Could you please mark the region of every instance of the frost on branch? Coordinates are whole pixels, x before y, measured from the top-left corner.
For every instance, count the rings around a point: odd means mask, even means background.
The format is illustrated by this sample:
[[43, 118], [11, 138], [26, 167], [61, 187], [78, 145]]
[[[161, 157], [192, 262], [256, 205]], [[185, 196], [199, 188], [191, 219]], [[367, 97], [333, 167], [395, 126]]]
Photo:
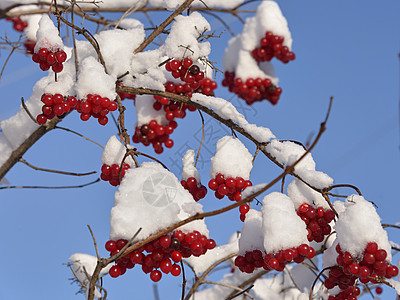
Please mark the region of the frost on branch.
[[[69, 259], [71, 263], [69, 265], [73, 274], [73, 275], [80, 285], [83, 292], [87, 295], [91, 276], [95, 269], [97, 262], [97, 258], [93, 256], [86, 254], [78, 253], [74, 253]], [[107, 274], [111, 266], [109, 265], [101, 270], [100, 275]], [[100, 299], [101, 293], [96, 288], [95, 293], [95, 297]]]
[[[327, 175], [321, 172], [314, 170], [316, 165], [310, 153], [308, 153], [295, 167], [295, 173], [312, 186], [316, 188], [321, 189], [328, 187], [333, 184], [333, 179]], [[274, 140], [267, 146], [266, 150], [280, 163], [286, 165], [291, 165], [297, 161], [306, 151], [303, 147], [290, 141], [282, 141]]]
[[198, 93], [194, 93], [191, 100], [200, 104], [212, 110], [219, 116], [224, 119], [232, 121], [245, 130], [256, 140], [261, 143], [267, 142], [275, 137], [269, 128], [267, 128], [248, 123], [244, 116], [238, 112], [234, 105], [233, 105], [228, 101], [222, 98], [206, 96]]
[[[129, 169], [124, 177], [118, 190], [115, 195], [115, 204], [111, 211], [110, 225], [111, 224], [110, 240], [114, 240], [123, 239], [130, 240], [139, 228], [143, 228], [135, 240], [141, 240], [156, 232], [202, 211], [202, 206], [194, 201], [191, 195], [181, 185], [177, 178], [170, 172], [165, 169], [160, 165], [155, 163], [148, 162], [143, 163], [141, 167], [133, 169]], [[208, 237], [208, 231], [203, 220], [199, 220], [187, 224], [179, 228], [182, 232], [187, 232], [197, 230]]]

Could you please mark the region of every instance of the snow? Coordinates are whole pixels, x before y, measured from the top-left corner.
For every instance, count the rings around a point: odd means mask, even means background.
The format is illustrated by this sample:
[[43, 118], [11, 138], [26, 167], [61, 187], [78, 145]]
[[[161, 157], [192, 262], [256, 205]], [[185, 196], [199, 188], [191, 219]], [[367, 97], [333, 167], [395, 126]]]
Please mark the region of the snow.
[[292, 182], [288, 185], [287, 190], [287, 194], [292, 200], [297, 210], [302, 203], [307, 203], [315, 207], [322, 207], [325, 209], [330, 209], [329, 205], [322, 195], [314, 190], [298, 179], [294, 178]]
[[134, 50], [141, 44], [145, 37], [145, 34], [143, 24], [136, 20], [130, 19], [129, 25], [133, 26], [127, 30], [122, 30], [118, 29], [103, 31], [97, 34], [96, 35], [96, 39], [99, 44], [100, 49], [107, 67], [109, 74], [117, 77], [130, 70], [131, 61], [134, 55]]
[[137, 95], [135, 102], [135, 107], [137, 119], [137, 126], [139, 127], [145, 124], [147, 124], [152, 120], [156, 120], [158, 124], [163, 126], [168, 125], [168, 121], [165, 117], [165, 110], [156, 111], [153, 107], [153, 103], [156, 101], [152, 95]]
[[274, 192], [264, 197], [262, 206], [263, 220], [264, 248], [267, 253], [275, 253], [279, 251], [298, 246], [302, 244], [308, 244], [307, 235], [307, 231], [305, 223], [297, 216], [292, 200], [287, 196], [278, 192]]
[[153, 89], [160, 90], [164, 91], [164, 84], [167, 80], [164, 72], [165, 68], [160, 68], [157, 66], [167, 59], [164, 55], [164, 51], [161, 49], [155, 49], [157, 50], [152, 50], [138, 53], [133, 56], [131, 63], [131, 75], [125, 76], [123, 80], [124, 85], [140, 88], [140, 87]]
[[[95, 269], [97, 262], [97, 258], [93, 256], [87, 254], [79, 253], [74, 253], [69, 259], [71, 262], [71, 268], [74, 276], [78, 281], [84, 291], [87, 292], [89, 287], [90, 279]], [[102, 269], [99, 275], [107, 274], [112, 265], [108, 265], [108, 266]], [[97, 288], [95, 291], [95, 297], [97, 298], [101, 296], [101, 295]]]
[[201, 178], [199, 173], [197, 169], [194, 165], [195, 159], [195, 154], [194, 150], [190, 149], [185, 153], [185, 154], [182, 159], [182, 163], [183, 167], [182, 172], [182, 179], [186, 181], [189, 177], [193, 177], [196, 179], [197, 183], [201, 183]]
[[258, 185], [246, 187], [246, 189], [245, 190], [241, 192], [242, 196], [242, 199], [244, 199], [250, 196], [255, 193], [256, 193], [266, 187], [267, 184], [258, 184]]
[[235, 239], [231, 240], [227, 244], [215, 247], [215, 248], [206, 252], [206, 254], [199, 256], [201, 257], [196, 257], [192, 256], [186, 259], [185, 259], [193, 268], [196, 274], [202, 273], [212, 266], [215, 263], [219, 260], [224, 258], [234, 253], [238, 252], [239, 247], [238, 246], [238, 241], [237, 234], [234, 233]]
[[244, 116], [238, 112], [236, 108], [228, 101], [224, 99], [216, 97], [207, 96], [199, 93], [194, 93], [191, 100], [214, 111], [217, 115], [226, 120], [231, 120], [246, 131], [257, 141], [261, 143], [267, 142], [275, 137], [269, 129], [252, 124], [248, 123]]
[[[190, 193], [183, 188], [175, 175], [170, 172], [157, 163], [151, 162], [144, 162], [141, 167], [127, 170], [119, 188], [115, 195], [114, 207], [112, 208], [110, 222], [111, 226], [110, 239], [115, 240], [123, 238], [130, 240], [139, 228], [143, 228], [135, 240], [141, 240], [156, 232], [198, 213], [202, 213], [202, 205], [194, 201]], [[186, 233], [197, 230], [208, 237], [208, 230], [203, 220], [198, 220], [187, 224], [179, 229]]]
[[39, 22], [39, 27], [36, 33], [36, 44], [34, 50], [35, 54], [42, 48], [46, 48], [52, 52], [56, 52], [63, 49], [64, 47], [62, 40], [59, 35], [59, 31], [47, 14], [43, 14]]
[[215, 178], [218, 173], [222, 174], [226, 177], [241, 177], [245, 180], [249, 180], [252, 167], [253, 167], [252, 162], [253, 157], [252, 156], [245, 146], [241, 143], [239, 139], [230, 136], [226, 136], [217, 141], [216, 150], [215, 156], [211, 158], [210, 178]]
[[238, 255], [244, 256], [246, 252], [250, 252], [254, 250], [259, 250], [264, 253], [264, 240], [262, 224], [263, 222], [263, 216], [261, 212], [253, 209], [250, 209], [246, 216], [241, 233], [239, 240], [239, 250]]
[[195, 61], [200, 57], [204, 57], [208, 56], [211, 50], [210, 42], [206, 42], [198, 43], [198, 37], [202, 34], [212, 29], [206, 19], [198, 12], [193, 12], [188, 16], [184, 16], [180, 15], [176, 17], [174, 22], [171, 27], [170, 33], [166, 39], [164, 44], [166, 56], [182, 59], [188, 57]]
[[391, 262], [391, 247], [388, 238], [387, 232], [382, 228], [379, 215], [377, 213], [373, 204], [365, 200], [362, 196], [355, 195], [351, 195], [347, 197], [345, 204], [345, 209], [339, 216], [334, 228], [337, 233], [337, 239], [343, 251], [347, 251], [354, 257], [361, 257], [365, 249], [366, 245], [370, 242], [376, 242], [380, 249], [386, 250], [387, 254], [387, 261]]
[[111, 76], [106, 74], [102, 65], [98, 62], [96, 58], [91, 56], [82, 60], [79, 70], [78, 76], [78, 80], [76, 84], [76, 92], [79, 99], [84, 99], [89, 94], [96, 94], [102, 97], [107, 97], [112, 101], [116, 98], [115, 85], [116, 77]]
[[[315, 170], [316, 165], [310, 152], [295, 166], [295, 173], [312, 186], [318, 189], [322, 189], [328, 187], [333, 184], [333, 179], [324, 173]], [[284, 165], [291, 165], [295, 163], [306, 151], [302, 146], [290, 141], [283, 141], [273, 140], [266, 146], [266, 151], [272, 155], [278, 162]]]
[[[109, 165], [116, 164], [120, 165], [126, 153], [126, 149], [124, 145], [118, 140], [116, 136], [111, 136], [108, 141], [102, 153], [101, 158], [102, 163], [105, 164]], [[125, 159], [124, 163], [127, 163], [132, 167], [136, 166], [131, 156], [130, 155]]]

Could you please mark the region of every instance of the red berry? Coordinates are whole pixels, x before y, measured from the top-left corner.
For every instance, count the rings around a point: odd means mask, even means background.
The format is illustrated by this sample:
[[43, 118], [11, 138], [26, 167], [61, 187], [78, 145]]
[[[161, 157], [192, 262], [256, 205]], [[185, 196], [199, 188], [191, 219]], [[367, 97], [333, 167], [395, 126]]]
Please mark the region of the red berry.
[[197, 180], [193, 177], [189, 177], [187, 180], [187, 185], [189, 189], [192, 188], [197, 187]]
[[389, 265], [391, 266], [387, 267], [386, 272], [386, 274], [390, 276], [390, 277], [394, 277], [398, 275], [399, 271], [397, 267], [393, 265]]
[[62, 71], [63, 69], [63, 64], [59, 63], [55, 64], [52, 66], [52, 68], [53, 72], [58, 73]]
[[36, 121], [37, 121], [39, 125], [42, 125], [46, 123], [47, 122], [47, 118], [44, 114], [40, 114], [36, 117]]
[[189, 58], [184, 58], [182, 62], [182, 66], [187, 69], [193, 64], [193, 61]]
[[46, 58], [47, 63], [51, 66], [53, 66], [57, 61], [56, 62], [56, 57], [54, 53], [49, 53]]
[[172, 252], [171, 255], [171, 259], [176, 263], [180, 262], [182, 258], [182, 254], [178, 251], [176, 250]]
[[62, 50], [58, 51], [55, 54], [56, 58], [58, 63], [62, 63], [66, 61], [67, 57], [66, 53]]
[[377, 243], [373, 242], [371, 242], [367, 244], [366, 249], [365, 249], [367, 253], [375, 254], [377, 252], [378, 248], [378, 247]]
[[249, 205], [245, 204], [244, 204], [240, 206], [239, 209], [240, 213], [242, 214], [246, 214], [249, 210], [250, 209]]
[[172, 265], [171, 274], [174, 276], [179, 276], [181, 272], [181, 269], [179, 265], [175, 264]]
[[380, 295], [378, 294], [382, 294], [383, 290], [382, 287], [378, 286], [378, 288], [377, 286], [375, 290], [376, 294]]
[[376, 260], [385, 260], [387, 256], [387, 252], [383, 249], [379, 249], [379, 251], [378, 249], [374, 255]]
[[105, 249], [110, 252], [116, 251], [117, 250], [117, 246], [115, 241], [111, 240], [107, 241], [105, 245]]
[[162, 275], [162, 273], [161, 272], [157, 270], [153, 270], [152, 272], [151, 270], [150, 276], [151, 280], [155, 282], [157, 282], [161, 279]]
[[116, 278], [121, 275], [121, 268], [119, 266], [115, 265], [116, 266], [111, 267], [109, 271], [110, 276], [114, 278]]
[[211, 179], [208, 184], [208, 186], [210, 189], [214, 191], [217, 190], [218, 186], [218, 184], [216, 180], [215, 179]]

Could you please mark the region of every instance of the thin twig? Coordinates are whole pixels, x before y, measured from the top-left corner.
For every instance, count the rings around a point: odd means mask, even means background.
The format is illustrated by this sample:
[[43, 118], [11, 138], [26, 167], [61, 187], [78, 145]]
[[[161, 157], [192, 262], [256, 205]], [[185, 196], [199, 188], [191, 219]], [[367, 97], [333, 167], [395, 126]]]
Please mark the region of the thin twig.
[[29, 167], [35, 170], [53, 173], [65, 175], [76, 176], [84, 176], [91, 175], [97, 173], [96, 171], [93, 171], [85, 173], [79, 173], [62, 171], [49, 169], [37, 167], [27, 162], [25, 159], [21, 158], [18, 160], [23, 163]]
[[55, 126], [55, 129], [59, 129], [72, 133], [81, 137], [88, 141], [89, 141], [97, 145], [103, 149], [105, 148], [100, 144], [89, 138], [88, 138], [85, 136], [77, 132], [67, 128], [59, 126]]
[[205, 129], [204, 117], [203, 116], [200, 110], [198, 110], [199, 114], [201, 118], [202, 126], [202, 136], [199, 147], [196, 157], [194, 165], [195, 168], [197, 165], [197, 164], [201, 149], [203, 141], [204, 141]]
[[100, 258], [99, 252], [96, 240], [93, 232], [90, 226], [91, 225], [87, 225], [88, 228], [90, 232], [91, 236], [92, 237], [95, 248], [97, 259], [101, 259]]
[[175, 17], [183, 12], [194, 0], [187, 0], [179, 6], [171, 15], [154, 30], [142, 43], [134, 52], [135, 54], [143, 51], [160, 33], [173, 21]]
[[181, 300], [184, 300], [185, 292], [186, 284], [187, 280], [186, 282], [185, 271], [184, 266], [182, 261], [181, 259], [180, 265], [181, 263], [182, 275], [182, 289]]
[[85, 184], [72, 186], [53, 186], [55, 187], [47, 186], [2, 186], [1, 185], [0, 190], [5, 189], [63, 189], [80, 188], [88, 186], [96, 183], [100, 181], [99, 177], [97, 180]]
[[[237, 287], [242, 288], [243, 288], [252, 283], [257, 279], [268, 273], [270, 271], [262, 270], [251, 277], [242, 283]], [[230, 300], [235, 294], [233, 291], [226, 299], [226, 300]]]
[[327, 270], [332, 269], [337, 267], [327, 267], [320, 271], [320, 272], [316, 277], [312, 285], [309, 295], [309, 300], [312, 300], [313, 288], [314, 290], [315, 285], [319, 278], [323, 273], [324, 272]]
[[34, 123], [38, 124], [37, 120], [33, 117], [26, 105], [24, 101], [24, 99], [25, 98], [21, 97], [21, 103], [23, 108], [30, 118]]
[[400, 229], [400, 226], [396, 225], [388, 224], [382, 224], [383, 229], [384, 228], [388, 227]]

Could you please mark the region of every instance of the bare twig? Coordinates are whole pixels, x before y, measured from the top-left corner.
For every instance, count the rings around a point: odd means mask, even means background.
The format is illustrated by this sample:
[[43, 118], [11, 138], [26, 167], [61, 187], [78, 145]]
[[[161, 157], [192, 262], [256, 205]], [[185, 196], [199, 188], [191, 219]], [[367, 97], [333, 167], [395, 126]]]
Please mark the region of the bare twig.
[[204, 118], [200, 110], [198, 110], [199, 114], [201, 118], [202, 126], [202, 136], [199, 147], [196, 157], [194, 165], [195, 168], [197, 165], [197, 164], [201, 149], [203, 141], [204, 141], [205, 127]]
[[100, 259], [100, 257], [97, 244], [94, 234], [90, 226], [91, 225], [87, 225], [88, 228], [90, 232], [91, 236], [92, 237], [95, 248], [97, 259]]
[[100, 144], [89, 138], [88, 138], [85, 136], [77, 132], [67, 128], [59, 126], [55, 126], [55, 129], [59, 129], [72, 133], [81, 137], [88, 141], [89, 141], [97, 145], [103, 149], [105, 148]]
[[79, 173], [62, 171], [49, 169], [37, 167], [27, 162], [25, 159], [21, 158], [18, 160], [23, 163], [29, 167], [35, 170], [47, 172], [60, 174], [64, 175], [77, 176], [84, 176], [91, 175], [97, 173], [96, 171], [93, 171], [85, 173]]
[[184, 266], [182, 261], [181, 259], [180, 265], [181, 263], [182, 275], [182, 287], [181, 300], [184, 300], [185, 293], [186, 283], [187, 281], [186, 280]]
[[194, 0], [185, 0], [185, 2], [180, 5], [169, 17], [156, 28], [134, 52], [135, 54], [143, 51], [160, 33], [173, 21], [175, 17], [183, 12]]
[[0, 190], [5, 189], [63, 189], [80, 188], [88, 186], [96, 183], [100, 181], [99, 177], [97, 180], [84, 184], [80, 185], [70, 186], [56, 186], [52, 187], [50, 186], [2, 186], [1, 185]]
[[38, 124], [37, 121], [32, 115], [26, 105], [24, 101], [24, 99], [25, 98], [21, 97], [21, 104], [23, 108], [30, 118], [34, 123]]

